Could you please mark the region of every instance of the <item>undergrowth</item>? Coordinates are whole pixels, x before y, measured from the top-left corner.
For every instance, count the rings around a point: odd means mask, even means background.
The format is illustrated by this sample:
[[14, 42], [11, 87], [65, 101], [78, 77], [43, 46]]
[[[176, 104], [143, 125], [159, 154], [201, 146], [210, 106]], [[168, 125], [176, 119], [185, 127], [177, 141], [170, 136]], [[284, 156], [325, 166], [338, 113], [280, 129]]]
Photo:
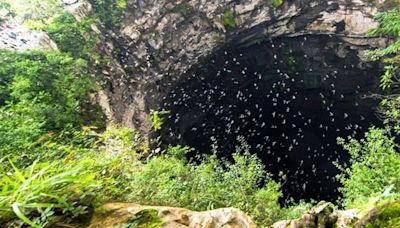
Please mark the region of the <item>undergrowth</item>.
[[[61, 158], [51, 162], [33, 161], [31, 165], [17, 167], [11, 159], [2, 161], [3, 174], [1, 172], [0, 213], [1, 221], [5, 224], [12, 224], [23, 223], [39, 227], [60, 222], [68, 222], [80, 215], [87, 213], [89, 209], [98, 203], [113, 200], [133, 202], [151, 205], [163, 205], [184, 207], [195, 210], [204, 210], [225, 207], [237, 207], [250, 214], [259, 225], [268, 225], [279, 219], [296, 217], [307, 208], [305, 204], [298, 206], [297, 210], [280, 208], [278, 200], [281, 195], [279, 184], [271, 180], [260, 160], [254, 155], [250, 155], [246, 145], [239, 146], [233, 156], [233, 161], [221, 160], [215, 156], [216, 150], [212, 155], [204, 156], [199, 163], [187, 162], [185, 154], [192, 149], [187, 147], [175, 146], [160, 152], [161, 155], [144, 159], [142, 153], [144, 142], [135, 132], [125, 129], [120, 129], [110, 126], [103, 134], [99, 134], [92, 130], [86, 129], [85, 137], [92, 142], [91, 149], [73, 151]], [[82, 137], [80, 133], [76, 137]]]

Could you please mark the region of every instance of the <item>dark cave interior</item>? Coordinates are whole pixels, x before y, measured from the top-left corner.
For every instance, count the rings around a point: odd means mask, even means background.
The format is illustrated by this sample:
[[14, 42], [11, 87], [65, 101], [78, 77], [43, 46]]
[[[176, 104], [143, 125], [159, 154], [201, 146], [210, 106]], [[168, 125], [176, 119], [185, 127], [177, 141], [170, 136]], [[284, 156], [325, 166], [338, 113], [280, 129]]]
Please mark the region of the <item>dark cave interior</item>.
[[[276, 38], [257, 42], [248, 45], [228, 47], [215, 53], [185, 76], [165, 97], [163, 109], [170, 111], [170, 115], [166, 118], [161, 135], [163, 140], [170, 144], [178, 143], [190, 146], [201, 152], [209, 152], [213, 136], [217, 141], [221, 155], [227, 155], [233, 152], [237, 143], [237, 137], [242, 136], [251, 147], [251, 151], [259, 156], [266, 168], [277, 180], [282, 182], [282, 189], [285, 199], [292, 198], [296, 201], [313, 199], [335, 201], [340, 195], [337, 190], [340, 186], [335, 177], [339, 171], [333, 164], [334, 161], [342, 164], [348, 162], [349, 156], [336, 142], [338, 137], [352, 136], [360, 139], [369, 126], [381, 124], [375, 113], [377, 101], [367, 97], [372, 93], [378, 92], [379, 78], [381, 71], [379, 63], [360, 61], [356, 47], [336, 37], [317, 35]], [[286, 177], [285, 182], [278, 176], [283, 172]]]

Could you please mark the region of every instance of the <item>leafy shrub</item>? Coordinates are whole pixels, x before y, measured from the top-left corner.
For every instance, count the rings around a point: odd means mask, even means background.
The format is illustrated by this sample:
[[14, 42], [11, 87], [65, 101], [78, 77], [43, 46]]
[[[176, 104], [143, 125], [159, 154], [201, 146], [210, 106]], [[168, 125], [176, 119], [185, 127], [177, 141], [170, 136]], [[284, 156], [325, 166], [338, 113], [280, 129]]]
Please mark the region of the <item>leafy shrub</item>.
[[381, 48], [368, 52], [369, 57], [375, 60], [384, 57], [384, 61], [386, 65], [384, 74], [381, 78], [381, 87], [385, 90], [390, 92], [390, 89], [394, 88], [398, 88], [398, 83], [396, 75], [399, 69], [400, 55], [399, 56], [400, 50], [400, 14], [398, 10], [390, 10], [390, 11], [378, 13], [374, 18], [381, 24], [378, 28], [370, 30], [368, 35], [377, 36], [384, 36], [394, 38], [394, 42], [385, 48]]
[[[4, 157], [8, 155], [17, 156], [19, 161], [27, 160], [32, 161], [36, 159], [29, 156], [36, 156], [31, 153], [24, 153], [32, 147], [35, 142], [44, 132], [42, 128], [45, 123], [43, 119], [41, 120], [37, 118], [32, 117], [28, 118], [20, 108], [13, 108], [16, 106], [12, 106], [8, 108], [0, 108], [0, 157]], [[23, 162], [18, 162], [19, 165]]]
[[139, 135], [137, 131], [125, 128], [119, 128], [111, 124], [110, 124], [104, 132], [100, 136], [100, 140], [102, 143], [103, 150], [107, 151], [109, 153], [113, 151], [117, 152], [120, 154], [126, 152], [136, 152], [135, 150], [140, 147], [140, 139]]
[[370, 197], [376, 196], [384, 191], [388, 187], [393, 184], [396, 184], [396, 191], [399, 191], [400, 186], [398, 185], [400, 180], [399, 176], [400, 170], [400, 155], [396, 150], [396, 145], [393, 138], [389, 137], [384, 129], [371, 128], [369, 132], [366, 134], [365, 138], [359, 141], [349, 138], [349, 140], [339, 139], [339, 143], [348, 151], [351, 157], [349, 167], [343, 167], [339, 166], [343, 172], [339, 177], [339, 179], [344, 186], [340, 189], [344, 196], [344, 205], [348, 207], [354, 207], [359, 206], [367, 202]]
[[66, 123], [75, 124], [79, 124], [82, 120], [79, 116], [82, 110], [81, 106], [86, 99], [89, 91], [93, 88], [87, 70], [87, 66], [85, 61], [81, 59], [75, 60], [67, 55], [55, 52], [47, 52], [33, 51], [18, 53], [4, 50], [0, 50], [0, 61], [5, 64], [0, 65], [0, 78], [7, 78], [2, 82], [7, 88], [8, 94], [5, 94], [9, 99], [3, 102], [13, 103], [24, 102], [24, 106], [29, 105], [33, 116], [43, 117], [46, 121], [45, 125], [49, 129], [55, 129], [62, 128]]
[[50, 24], [45, 26], [44, 29], [48, 34], [52, 40], [56, 43], [60, 51], [66, 53], [70, 53], [73, 57], [78, 58], [90, 59], [92, 54], [94, 54], [92, 49], [94, 45], [94, 38], [89, 34], [90, 29], [90, 25], [94, 22], [91, 18], [86, 18], [79, 22], [69, 13], [63, 13], [58, 16], [54, 18]]
[[0, 82], [3, 86], [0, 112], [0, 156], [8, 155], [19, 156], [18, 160], [25, 160], [29, 164], [41, 154], [43, 155], [46, 150], [42, 147], [38, 149], [40, 137], [51, 132], [55, 133], [74, 128], [78, 128], [86, 121], [83, 117], [83, 113], [91, 118], [87, 113], [91, 113], [90, 108], [87, 104], [88, 92], [93, 89], [91, 80], [86, 70], [86, 62], [80, 59], [76, 60], [67, 55], [56, 52], [48, 52], [32, 51], [20, 53], [4, 50], [0, 50], [0, 61], [5, 64], [0, 64]]
[[104, 133], [97, 136], [96, 144], [97, 149], [83, 153], [72, 153], [72, 159], [78, 161], [92, 160], [91, 172], [98, 174], [98, 178], [104, 185], [97, 197], [102, 201], [109, 200], [129, 201], [142, 204], [184, 207], [195, 210], [204, 210], [223, 207], [237, 207], [248, 213], [260, 224], [267, 225], [279, 219], [296, 217], [306, 209], [306, 204], [294, 209], [282, 209], [278, 203], [278, 199], [281, 195], [280, 190], [280, 185], [273, 181], [265, 171], [261, 161], [254, 155], [250, 155], [249, 148], [245, 145], [238, 147], [231, 162], [225, 159], [217, 158], [217, 147], [212, 155], [204, 156], [202, 160], [197, 162], [188, 162], [185, 155], [193, 150], [189, 147], [171, 146], [160, 155], [145, 159], [142, 154], [144, 142], [135, 131], [117, 127], [110, 125]]

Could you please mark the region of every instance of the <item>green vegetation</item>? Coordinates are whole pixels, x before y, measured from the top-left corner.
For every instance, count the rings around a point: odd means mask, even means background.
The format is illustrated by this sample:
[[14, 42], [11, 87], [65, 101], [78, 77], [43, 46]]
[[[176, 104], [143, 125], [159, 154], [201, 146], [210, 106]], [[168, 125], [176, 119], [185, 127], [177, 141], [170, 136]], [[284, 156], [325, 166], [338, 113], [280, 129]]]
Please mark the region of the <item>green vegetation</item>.
[[278, 7], [284, 4], [285, 1], [283, 0], [266, 0], [267, 4], [270, 6], [274, 7]]
[[400, 39], [398, 39], [400, 36], [400, 15], [399, 11], [395, 10], [390, 11], [377, 14], [375, 18], [380, 23], [380, 27], [372, 30], [368, 33], [372, 36], [389, 36], [394, 38], [395, 42], [387, 47], [386, 48], [378, 49], [369, 53], [369, 56], [374, 59], [378, 59], [383, 57], [386, 64], [386, 69], [385, 73], [382, 77], [381, 81], [381, 85], [383, 89], [388, 89], [391, 87], [396, 85], [393, 80], [396, 72], [397, 72], [400, 59], [398, 54], [400, 51]]
[[236, 22], [235, 20], [233, 11], [228, 9], [229, 10], [225, 10], [223, 14], [223, 20], [225, 25], [230, 27], [232, 28], [236, 28]]
[[107, 28], [112, 29], [118, 29], [121, 25], [123, 18], [123, 11], [126, 9], [127, 5], [127, 1], [125, 0], [90, 0], [90, 1], [94, 8], [95, 12], [95, 17], [99, 19]]
[[[82, 35], [82, 27], [71, 16], [52, 9], [59, 9], [57, 5], [51, 5], [51, 1], [34, 1], [20, 2], [20, 6], [25, 8], [19, 11], [15, 2], [10, 3], [17, 15], [25, 21], [35, 21], [35, 28], [47, 28], [50, 34], [60, 47], [60, 51], [36, 51], [16, 52], [0, 49], [0, 155], [1, 159], [0, 164], [0, 226], [13, 226], [22, 223], [28, 224], [33, 227], [44, 227], [58, 221], [66, 222], [87, 212], [88, 208], [92, 206], [95, 201], [94, 193], [103, 181], [98, 181], [96, 173], [91, 170], [92, 161], [83, 159], [79, 162], [72, 159], [73, 154], [83, 154], [91, 152], [95, 146], [95, 138], [87, 134], [90, 128], [82, 128], [86, 125], [96, 125], [101, 128], [104, 123], [95, 116], [101, 116], [97, 107], [91, 104], [88, 94], [97, 89], [90, 73], [88, 57], [84, 48], [88, 42]], [[35, 12], [31, 13], [26, 5], [42, 14], [35, 16]], [[40, 4], [43, 9], [36, 8], [35, 4]], [[20, 11], [24, 13], [21, 17]]]
[[128, 220], [124, 227], [127, 228], [160, 228], [164, 224], [158, 216], [156, 210], [152, 209], [144, 209], [135, 214], [132, 218]]
[[[214, 155], [204, 157], [199, 164], [186, 161], [185, 154], [192, 149], [178, 146], [168, 148], [156, 157], [143, 160], [143, 142], [134, 131], [110, 127], [102, 134], [90, 134], [91, 129], [86, 129], [86, 134], [75, 137], [86, 137], [87, 142], [91, 142], [90, 149], [86, 150], [72, 150], [66, 155], [51, 162], [42, 163], [34, 161], [31, 165], [19, 169], [11, 163], [7, 166], [6, 162], [1, 163], [5, 171], [1, 174], [3, 190], [0, 195], [0, 209], [2, 221], [12, 223], [17, 221], [40, 227], [46, 224], [53, 224], [58, 221], [66, 222], [78, 216], [86, 213], [94, 204], [108, 200], [122, 200], [151, 205], [164, 205], [186, 207], [191, 209], [202, 210], [222, 207], [235, 206], [249, 213], [260, 224], [270, 224], [279, 219], [297, 217], [308, 205], [297, 206], [295, 210], [281, 208], [278, 203], [278, 199], [281, 195], [278, 184], [270, 179], [259, 159], [249, 153], [245, 145], [238, 148], [231, 162], [219, 159]], [[61, 146], [59, 141], [54, 147]], [[261, 186], [262, 181], [266, 181], [265, 185]]]
[[95, 21], [90, 18], [85, 19], [81, 22], [77, 22], [73, 16], [67, 13], [63, 13], [53, 18], [52, 23], [48, 25], [43, 28], [48, 34], [58, 45], [58, 49], [62, 52], [71, 54], [75, 58], [81, 58], [89, 60], [91, 58], [93, 58], [93, 48], [95, 40], [88, 31], [90, 30], [90, 25]]
[[0, 104], [0, 153], [2, 157], [9, 154], [18, 155], [18, 159], [35, 159], [49, 154], [40, 152], [41, 148], [50, 137], [58, 132], [68, 135], [68, 130], [76, 128], [84, 124], [89, 124], [97, 112], [88, 102], [87, 98], [88, 92], [94, 89], [87, 71], [87, 63], [81, 59], [74, 59], [64, 54], [56, 52], [42, 52], [34, 51], [22, 53], [17, 53], [5, 50], [0, 50], [0, 57], [1, 61], [0, 70], [1, 95]]
[[[248, 146], [241, 142], [233, 155], [232, 161], [218, 159], [216, 155], [218, 149], [214, 147], [212, 155], [203, 156], [198, 162], [187, 161], [185, 155], [193, 149], [188, 147], [170, 146], [155, 157], [149, 158], [145, 161], [139, 158], [143, 155], [143, 144], [137, 143], [134, 150], [127, 150], [107, 162], [116, 166], [108, 164], [104, 167], [113, 167], [103, 175], [114, 178], [116, 188], [120, 199], [148, 205], [164, 205], [189, 208], [195, 210], [204, 210], [231, 206], [239, 208], [249, 213], [259, 225], [271, 224], [279, 219], [294, 218], [308, 208], [308, 204], [302, 204], [289, 209], [279, 207], [278, 199], [281, 195], [278, 184], [272, 180], [266, 172], [262, 163], [255, 155], [250, 155]], [[111, 159], [106, 155], [110, 150], [106, 150], [104, 155]], [[125, 144], [128, 148], [132, 144]]]
[[97, 114], [97, 110], [92, 108], [88, 102], [87, 95], [93, 88], [87, 69], [87, 63], [82, 59], [75, 59], [66, 54], [55, 52], [47, 52], [33, 51], [18, 53], [0, 49], [0, 57], [2, 64], [0, 65], [1, 91], [0, 124], [0, 155], [3, 159], [0, 163], [0, 224], [6, 222], [10, 225], [19, 221], [34, 227], [42, 227], [60, 219], [65, 223], [67, 218], [73, 218], [85, 213], [93, 201], [93, 196], [97, 186], [96, 173], [90, 173], [89, 163], [70, 163], [66, 161], [72, 152], [76, 153], [88, 151], [92, 140], [78, 130], [85, 124], [90, 124]]
[[342, 168], [344, 172], [339, 179], [342, 183], [345, 186], [341, 189], [344, 195], [344, 203], [348, 208], [361, 206], [367, 202], [370, 197], [379, 197], [384, 190], [394, 184], [393, 194], [399, 193], [400, 185], [399, 186], [400, 180], [399, 174], [400, 170], [400, 155], [396, 150], [396, 146], [394, 142], [394, 138], [388, 136], [385, 130], [381, 129], [372, 128], [366, 135], [365, 139], [358, 141], [354, 139], [350, 139], [347, 143], [342, 138], [338, 141], [351, 154], [351, 167], [346, 169]]
[[163, 121], [164, 116], [169, 114], [171, 112], [163, 110], [161, 111], [154, 111], [152, 110], [150, 114], [150, 122], [151, 122], [153, 127], [156, 131], [161, 129], [163, 124], [164, 124], [164, 119]]
[[83, 164], [75, 163], [71, 164], [59, 161], [48, 163], [40, 163], [34, 162], [29, 166], [23, 169], [18, 168], [10, 161], [9, 163], [11, 168], [6, 169], [11, 173], [1, 172], [0, 186], [2, 186], [2, 191], [0, 191], [0, 219], [7, 220], [19, 219], [23, 222], [33, 227], [45, 227], [50, 222], [57, 221], [59, 216], [63, 215], [63, 218], [74, 218], [85, 213], [99, 187], [94, 175], [88, 172], [88, 164], [82, 163]]
[[[261, 161], [247, 151], [238, 151], [234, 154], [232, 162], [218, 160], [216, 155], [207, 156], [203, 158], [201, 164], [186, 163], [183, 155], [190, 150], [184, 147], [172, 147], [166, 151], [166, 154], [150, 160], [139, 168], [137, 173], [133, 173], [132, 179], [129, 185], [130, 191], [129, 198], [134, 199], [138, 202], [143, 204], [158, 205], [166, 205], [189, 208], [195, 210], [204, 210], [231, 206], [239, 208], [250, 213], [256, 221], [262, 224], [271, 224], [277, 217], [281, 216], [278, 199], [281, 195], [278, 184], [271, 180], [265, 171]], [[258, 187], [263, 179], [268, 183], [262, 188]]]

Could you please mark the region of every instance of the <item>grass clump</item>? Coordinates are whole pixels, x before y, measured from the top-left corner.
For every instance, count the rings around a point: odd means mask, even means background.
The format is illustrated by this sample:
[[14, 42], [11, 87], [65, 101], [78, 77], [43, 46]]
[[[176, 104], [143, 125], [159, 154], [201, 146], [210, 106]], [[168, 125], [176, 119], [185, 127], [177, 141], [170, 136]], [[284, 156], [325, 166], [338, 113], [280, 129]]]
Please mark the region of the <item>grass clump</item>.
[[8, 226], [16, 225], [18, 221], [34, 227], [40, 227], [49, 226], [63, 217], [63, 222], [67, 222], [65, 218], [74, 218], [86, 213], [91, 205], [99, 186], [99, 182], [95, 181], [95, 175], [89, 172], [87, 165], [78, 163], [74, 164], [63, 163], [59, 161], [49, 162], [33, 162], [31, 165], [24, 168], [19, 168], [9, 161], [9, 166], [4, 167], [0, 174], [0, 215], [1, 221], [9, 221]]

